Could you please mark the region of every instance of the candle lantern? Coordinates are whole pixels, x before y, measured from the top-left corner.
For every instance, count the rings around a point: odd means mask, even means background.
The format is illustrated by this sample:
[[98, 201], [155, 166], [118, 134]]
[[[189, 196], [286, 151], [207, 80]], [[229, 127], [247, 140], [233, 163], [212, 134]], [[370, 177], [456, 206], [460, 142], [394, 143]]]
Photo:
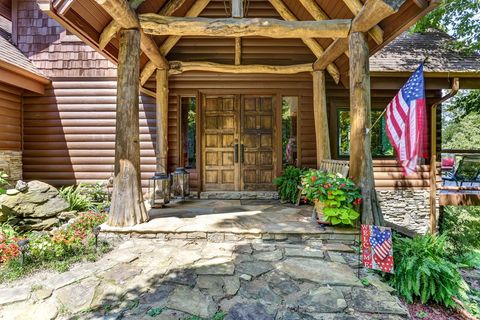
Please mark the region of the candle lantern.
[[183, 199], [185, 199], [185, 197], [189, 196], [189, 173], [185, 168], [181, 167], [178, 167], [172, 174], [172, 190], [174, 195]]
[[149, 179], [149, 195], [151, 196], [150, 203], [152, 208], [160, 208], [169, 203], [170, 201], [170, 178], [168, 174], [164, 173], [156, 172], [154, 176]]

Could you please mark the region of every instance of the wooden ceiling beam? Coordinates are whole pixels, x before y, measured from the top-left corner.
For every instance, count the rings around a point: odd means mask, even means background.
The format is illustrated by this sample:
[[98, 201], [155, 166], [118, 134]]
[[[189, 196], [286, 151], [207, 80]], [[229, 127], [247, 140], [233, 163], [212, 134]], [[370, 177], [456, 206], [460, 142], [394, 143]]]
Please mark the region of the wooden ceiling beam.
[[[290, 10], [281, 0], [269, 0], [269, 1], [283, 19], [287, 21], [297, 21], [298, 19]], [[312, 52], [317, 58], [321, 57], [324, 51], [324, 49], [315, 39], [301, 38], [304, 43]], [[326, 68], [329, 73], [337, 84], [340, 80], [340, 73], [338, 67], [334, 63], [330, 63]]]
[[[99, 43], [99, 48], [103, 50], [106, 46], [115, 36], [121, 28], [120, 24], [113, 20], [105, 27], [100, 36]], [[179, 8], [184, 4], [186, 0], [171, 0], [165, 4], [158, 12], [158, 14], [164, 15], [168, 16], [171, 15]], [[130, 0], [129, 2], [130, 6], [134, 11], [146, 0]]]
[[[200, 15], [200, 14], [208, 4], [211, 0], [196, 0], [192, 5], [185, 15], [185, 17], [196, 17]], [[180, 36], [170, 36], [164, 41], [160, 47], [160, 51], [163, 56], [166, 57], [170, 51], [181, 38]], [[141, 72], [140, 79], [141, 85], [144, 85], [152, 75], [156, 69], [154, 64], [150, 60], [144, 67]]]
[[180, 17], [162, 16], [155, 14], [143, 14], [139, 16], [141, 27], [145, 33], [153, 35], [199, 36], [216, 37], [231, 37], [260, 36], [274, 38], [340, 38], [347, 37], [351, 26], [351, 20], [347, 19], [341, 19], [317, 21], [289, 21], [266, 18], [225, 18], [221, 19], [203, 18], [188, 18]]
[[[137, 15], [126, 0], [95, 0], [106, 12], [110, 14], [115, 21], [124, 29], [138, 29], [140, 26]], [[156, 44], [152, 38], [140, 30], [141, 39], [140, 44], [141, 49], [150, 60], [155, 64], [157, 68], [163, 69], [168, 68], [168, 63], [164, 57], [161, 54]]]
[[194, 62], [170, 61], [169, 75], [178, 74], [189, 71], [203, 71], [224, 73], [241, 74], [294, 74], [313, 71], [312, 64], [308, 63], [304, 64], [290, 65], [281, 66], [277, 65], [234, 65], [222, 64], [211, 62], [206, 62], [202, 61]]
[[[367, 32], [385, 18], [395, 13], [398, 9], [406, 0], [367, 0], [362, 9], [354, 19], [351, 28], [350, 33], [359, 32]], [[348, 47], [348, 39], [342, 38], [340, 39], [336, 39], [325, 51], [322, 56], [318, 58], [314, 65], [314, 70], [323, 70], [331, 63], [343, 54]]]
[[[343, 0], [343, 1], [352, 13], [356, 16], [360, 13], [363, 7], [362, 1], [358, 0]], [[384, 32], [382, 28], [378, 25], [374, 25], [372, 29], [369, 30], [369, 34], [374, 40], [377, 44], [379, 44], [383, 43], [383, 36]]]

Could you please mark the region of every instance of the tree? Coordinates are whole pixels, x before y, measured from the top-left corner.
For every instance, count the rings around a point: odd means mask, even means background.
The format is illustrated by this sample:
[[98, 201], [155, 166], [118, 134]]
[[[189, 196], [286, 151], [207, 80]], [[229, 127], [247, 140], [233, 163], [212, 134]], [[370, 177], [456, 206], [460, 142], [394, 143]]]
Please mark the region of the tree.
[[423, 32], [430, 28], [436, 28], [447, 32], [459, 40], [454, 43], [455, 47], [469, 51], [478, 51], [480, 48], [480, 0], [444, 0], [438, 7], [423, 18], [413, 27], [413, 32]]

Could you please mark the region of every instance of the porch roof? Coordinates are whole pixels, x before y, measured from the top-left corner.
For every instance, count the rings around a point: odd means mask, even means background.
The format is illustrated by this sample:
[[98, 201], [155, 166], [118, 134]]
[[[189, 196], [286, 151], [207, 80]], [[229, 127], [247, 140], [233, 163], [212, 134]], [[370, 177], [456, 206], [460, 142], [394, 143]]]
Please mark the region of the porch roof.
[[[94, 0], [37, 0], [43, 10], [47, 12], [68, 30], [77, 35], [115, 63], [117, 62], [119, 42], [115, 36], [105, 43], [105, 36], [112, 21], [111, 15]], [[323, 50], [327, 51], [335, 40], [330, 38], [301, 39], [277, 39], [257, 37], [245, 37], [245, 52], [243, 64], [260, 64], [293, 65], [312, 63], [322, 55]], [[352, 3], [362, 8], [362, 2], [350, 0], [323, 1], [263, 0], [250, 0], [248, 10], [244, 16], [248, 18], [270, 18], [291, 21], [306, 21], [319, 20], [314, 11], [301, 4], [308, 2], [325, 14], [328, 19], [353, 19], [355, 15]], [[151, 35], [156, 46], [168, 61], [207, 61], [232, 65], [235, 60], [235, 42], [232, 38], [204, 37], [196, 37], [188, 36], [179, 38], [165, 51], [165, 46], [172, 43], [172, 37]], [[381, 30], [382, 37], [369, 32], [368, 40], [371, 54], [378, 51], [404, 31], [435, 6], [438, 1], [432, 0], [406, 0], [396, 12], [378, 23], [375, 28]], [[224, 0], [198, 1], [188, 0], [182, 1], [160, 0], [129, 1], [136, 5], [137, 14], [156, 13], [175, 2], [180, 4], [169, 15], [179, 17], [188, 16], [193, 6], [201, 2], [205, 3], [205, 7], [196, 16], [207, 18], [223, 18], [231, 16]], [[345, 52], [328, 64], [338, 70], [338, 75], [343, 83], [347, 83], [349, 63], [348, 57]], [[149, 60], [143, 53], [140, 66], [144, 69]], [[142, 84], [147, 82], [142, 78]]]

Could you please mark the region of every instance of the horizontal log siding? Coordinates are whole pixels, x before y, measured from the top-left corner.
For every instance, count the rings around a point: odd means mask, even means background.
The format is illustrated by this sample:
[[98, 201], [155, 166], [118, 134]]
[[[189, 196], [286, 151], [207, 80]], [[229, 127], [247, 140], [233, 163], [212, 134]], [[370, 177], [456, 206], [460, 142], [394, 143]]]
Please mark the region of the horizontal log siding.
[[[55, 80], [44, 96], [28, 94], [24, 99], [24, 173], [26, 179], [40, 179], [58, 186], [84, 181], [107, 180], [113, 172], [115, 123], [115, 105], [116, 81], [112, 79], [96, 79], [83, 79]], [[200, 93], [210, 94], [268, 94], [290, 96], [299, 96], [300, 106], [299, 127], [299, 157], [302, 166], [315, 167], [315, 140], [312, 99], [312, 83], [310, 74], [290, 75], [234, 75], [199, 72], [191, 72], [170, 77], [169, 118], [169, 148], [168, 159], [170, 172], [179, 164], [178, 107], [181, 96], [196, 96]], [[140, 108], [141, 162], [143, 184], [145, 188], [155, 169], [154, 145], [155, 141], [155, 102], [153, 98], [142, 96]], [[386, 189], [411, 187], [420, 188], [429, 188], [429, 166], [425, 165], [421, 167], [421, 171], [405, 180], [395, 160], [374, 160], [374, 168], [377, 187]], [[327, 85], [328, 101], [331, 108], [344, 104], [348, 107], [348, 91], [334, 86], [329, 81]], [[391, 95], [391, 90], [374, 90], [372, 94], [374, 105], [385, 105], [386, 95]], [[198, 170], [193, 169], [191, 173], [192, 189], [196, 189], [199, 185]]]
[[21, 100], [22, 90], [5, 84], [0, 84], [0, 150], [20, 151], [22, 147], [22, 133], [21, 135], [22, 121]]

